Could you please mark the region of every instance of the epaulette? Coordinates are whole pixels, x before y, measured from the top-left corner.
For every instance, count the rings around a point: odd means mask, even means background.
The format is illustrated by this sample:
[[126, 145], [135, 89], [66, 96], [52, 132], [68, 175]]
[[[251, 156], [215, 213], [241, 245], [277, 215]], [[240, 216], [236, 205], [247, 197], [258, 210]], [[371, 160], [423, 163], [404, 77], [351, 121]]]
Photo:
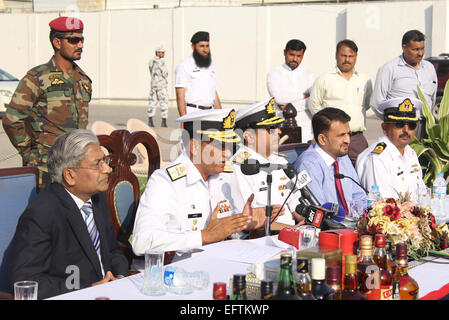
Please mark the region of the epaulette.
[[249, 158], [250, 154], [248, 152], [244, 151], [243, 151], [239, 153], [233, 158], [233, 162], [241, 164], [247, 159]]
[[371, 153], [380, 154], [384, 151], [387, 145], [385, 144], [387, 143], [381, 142], [379, 143], [378, 143], [374, 149], [373, 149]]
[[285, 158], [288, 158], [288, 156], [284, 154], [276, 152], [273, 152], [274, 155]]
[[175, 181], [186, 176], [187, 175], [187, 171], [185, 167], [182, 163], [180, 163], [173, 166], [166, 168], [166, 170], [168, 174], [172, 181]]
[[233, 171], [232, 165], [230, 161], [226, 161], [225, 164], [225, 166], [223, 172], [230, 173], [234, 172]]

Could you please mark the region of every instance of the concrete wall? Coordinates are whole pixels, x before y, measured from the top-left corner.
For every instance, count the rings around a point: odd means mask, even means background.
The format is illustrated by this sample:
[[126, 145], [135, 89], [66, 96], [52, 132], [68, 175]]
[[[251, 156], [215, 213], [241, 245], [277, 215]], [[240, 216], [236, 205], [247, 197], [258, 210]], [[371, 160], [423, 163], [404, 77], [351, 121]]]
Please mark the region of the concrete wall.
[[[173, 78], [176, 64], [191, 53], [190, 36], [198, 30], [210, 31], [212, 56], [218, 72], [219, 92], [221, 99], [225, 102], [249, 103], [267, 97], [265, 75], [271, 68], [283, 63], [283, 48], [289, 39], [298, 38], [306, 42], [307, 48], [303, 64], [318, 75], [322, 74], [333, 67], [336, 42], [345, 38], [353, 39], [359, 47], [357, 68], [369, 74], [374, 81], [378, 67], [401, 53], [401, 39], [404, 32], [411, 29], [418, 29], [426, 34], [426, 56], [449, 52], [448, 9], [447, 1], [415, 1], [333, 4], [224, 7], [194, 7], [136, 10], [116, 10], [78, 14], [85, 24], [85, 47], [80, 64], [93, 80], [94, 98], [113, 99], [147, 99], [149, 88], [148, 60], [153, 56], [154, 48], [162, 44], [166, 49], [166, 62], [169, 69], [170, 99], [174, 98]], [[0, 67], [20, 78], [33, 66], [48, 61], [53, 53], [48, 38], [48, 22], [56, 17], [56, 13], [32, 13], [26, 14], [0, 14], [0, 37], [2, 45], [0, 52]]]

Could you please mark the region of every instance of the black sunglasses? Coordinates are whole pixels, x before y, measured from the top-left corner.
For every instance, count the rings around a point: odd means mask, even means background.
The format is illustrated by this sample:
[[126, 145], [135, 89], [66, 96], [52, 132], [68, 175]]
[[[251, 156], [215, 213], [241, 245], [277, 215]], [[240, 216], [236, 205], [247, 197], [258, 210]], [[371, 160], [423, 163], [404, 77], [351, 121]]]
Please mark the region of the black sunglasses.
[[394, 124], [396, 129], [401, 129], [407, 124], [410, 130], [415, 130], [417, 126], [417, 122], [411, 121], [395, 121]]
[[84, 37], [80, 37], [71, 36], [67, 37], [63, 37], [59, 39], [64, 39], [68, 40], [69, 43], [73, 45], [75, 45], [79, 43], [81, 41], [83, 44], [84, 42]]

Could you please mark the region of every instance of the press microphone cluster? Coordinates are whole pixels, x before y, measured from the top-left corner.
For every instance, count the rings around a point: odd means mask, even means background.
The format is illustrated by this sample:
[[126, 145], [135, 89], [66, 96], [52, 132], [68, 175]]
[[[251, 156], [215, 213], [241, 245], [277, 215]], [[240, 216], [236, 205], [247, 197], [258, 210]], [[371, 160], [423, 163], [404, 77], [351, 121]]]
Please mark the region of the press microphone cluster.
[[346, 226], [334, 220], [334, 217], [338, 214], [339, 206], [340, 205], [336, 204], [332, 205], [330, 209], [328, 209], [322, 206], [312, 205], [308, 206], [301, 203], [297, 205], [295, 210], [298, 214], [304, 217], [306, 224], [312, 225], [323, 230], [334, 229], [341, 229], [346, 228]]

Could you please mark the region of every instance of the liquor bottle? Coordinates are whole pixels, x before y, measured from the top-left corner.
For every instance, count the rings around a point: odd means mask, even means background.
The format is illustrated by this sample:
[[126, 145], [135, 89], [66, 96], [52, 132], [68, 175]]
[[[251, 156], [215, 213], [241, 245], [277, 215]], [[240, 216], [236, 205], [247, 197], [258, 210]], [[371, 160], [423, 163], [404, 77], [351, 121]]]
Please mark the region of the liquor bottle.
[[357, 262], [357, 272], [358, 284], [360, 292], [368, 297], [369, 300], [380, 300], [380, 279], [379, 268], [374, 261], [372, 254], [373, 254], [372, 239], [370, 235], [364, 235], [360, 237], [360, 256]]
[[298, 295], [303, 300], [313, 300], [312, 292], [311, 291], [312, 282], [311, 278], [309, 274], [309, 260], [306, 258], [297, 258], [297, 269], [295, 275], [296, 290]]
[[408, 275], [407, 245], [404, 243], [396, 243], [396, 262], [398, 266], [399, 272], [399, 284], [400, 300], [415, 300], [418, 298], [419, 288], [418, 284], [412, 277]]
[[213, 285], [213, 299], [216, 300], [227, 300], [227, 296], [226, 291], [227, 293], [226, 287], [226, 283], [220, 282], [215, 282]]
[[282, 253], [280, 259], [280, 271], [277, 290], [274, 299], [279, 300], [300, 300], [300, 297], [296, 294], [295, 287], [292, 270], [292, 253]]
[[232, 300], [247, 300], [246, 287], [246, 275], [244, 274], [237, 274], [233, 276], [233, 292], [231, 301]]
[[369, 299], [358, 290], [357, 271], [357, 256], [351, 254], [345, 256], [345, 270], [344, 285], [344, 289], [342, 292], [342, 300], [367, 300]]
[[335, 292], [332, 288], [327, 285], [325, 281], [325, 258], [312, 258], [312, 296], [317, 300], [336, 300]]
[[399, 270], [397, 265], [392, 255], [393, 251], [393, 249], [392, 244], [390, 240], [386, 240], [385, 249], [387, 253], [387, 268], [391, 275], [392, 275], [393, 287], [392, 296], [392, 300], [400, 300], [399, 289]]
[[272, 300], [274, 296], [273, 291], [273, 282], [271, 281], [262, 280], [261, 283], [261, 299], [264, 300]]
[[393, 286], [392, 274], [388, 271], [387, 266], [387, 253], [385, 249], [386, 240], [386, 236], [383, 234], [375, 234], [375, 249], [373, 255], [373, 259], [379, 268], [380, 280], [380, 300], [392, 300]]
[[342, 292], [341, 287], [341, 267], [337, 265], [330, 265], [326, 270], [326, 284], [330, 287], [335, 291], [335, 299], [337, 300], [341, 300], [341, 296]]

